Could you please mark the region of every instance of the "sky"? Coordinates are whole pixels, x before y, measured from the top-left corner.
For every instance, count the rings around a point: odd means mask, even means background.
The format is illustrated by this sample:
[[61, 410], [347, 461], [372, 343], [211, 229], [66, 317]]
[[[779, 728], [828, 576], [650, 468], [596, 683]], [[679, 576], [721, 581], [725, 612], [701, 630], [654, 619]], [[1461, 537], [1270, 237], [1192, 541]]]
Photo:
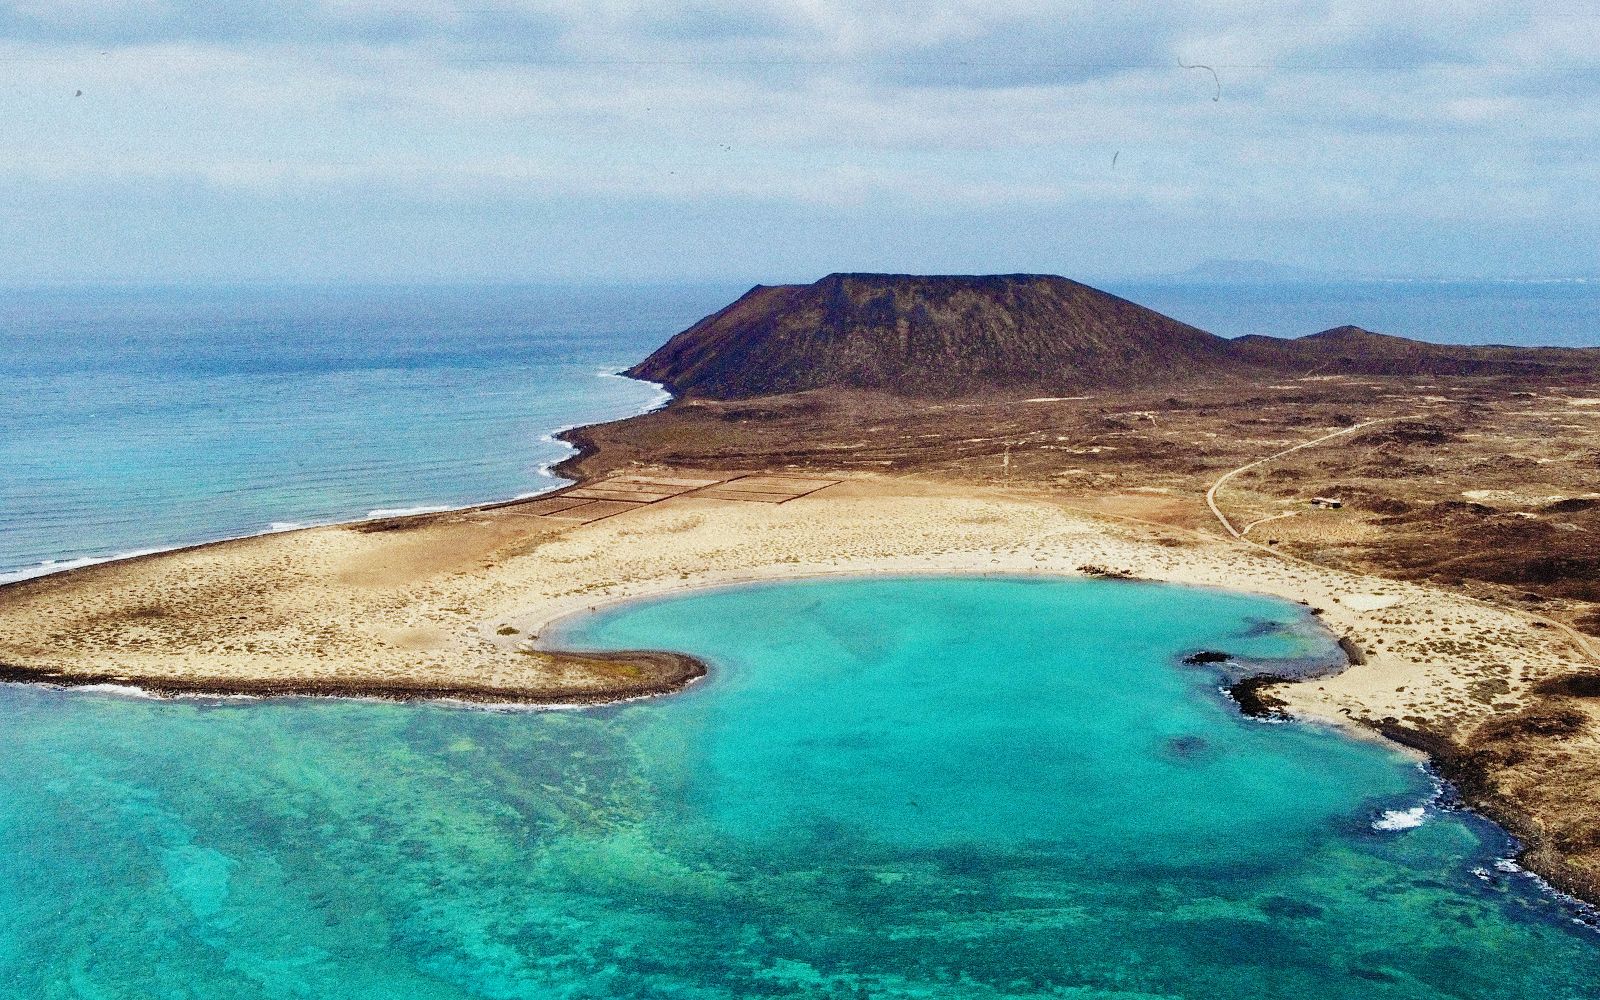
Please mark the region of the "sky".
[[987, 0], [910, 3], [467, 0], [461, 4], [359, 0], [199, 3], [166, 0], [37, 0], [0, 6], [0, 282], [155, 281], [806, 281], [831, 271], [1052, 272], [1090, 279], [1178, 273], [1210, 259], [1258, 260], [1320, 274], [1503, 276], [1600, 275], [1600, 7], [1577, 0], [1552, 4], [1362, 2], [1105, 4]]

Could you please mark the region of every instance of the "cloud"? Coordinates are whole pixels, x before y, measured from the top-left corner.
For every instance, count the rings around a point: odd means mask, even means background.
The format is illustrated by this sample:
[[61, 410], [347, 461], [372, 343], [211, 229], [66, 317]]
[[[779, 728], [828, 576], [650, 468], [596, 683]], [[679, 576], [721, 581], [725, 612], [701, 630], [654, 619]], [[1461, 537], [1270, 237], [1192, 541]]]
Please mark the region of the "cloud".
[[[930, 9], [836, 0], [670, 4], [598, 0], [580, 7], [529, 0], [476, 0], [469, 5], [342, 0], [227, 5], [37, 0], [0, 9], [0, 64], [8, 68], [8, 130], [0, 138], [0, 185], [47, 215], [52, 204], [120, 197], [172, 203], [220, 198], [237, 207], [238, 223], [317, 209], [369, 227], [385, 207], [437, 220], [509, 217], [552, 199], [600, 221], [591, 237], [632, 253], [628, 217], [729, 219], [750, 211], [794, 219], [853, 213], [865, 229], [888, 230], [908, 218], [950, 218], [950, 240], [970, 239], [974, 220], [1124, 220], [1147, 236], [1228, 225], [1286, 241], [1335, 223], [1410, 232], [1445, 226], [1481, 234], [1544, 222], [1568, 229], [1600, 214], [1589, 168], [1600, 143], [1600, 67], [1568, 13], [1403, 2], [1380, 11], [1354, 0], [1258, 5], [1226, 1], [1133, 8], [1077, 3], [951, 1]], [[1404, 268], [1426, 240], [1361, 247], [1376, 267]]]
[[695, 3], [675, 7], [659, 5], [636, 11], [631, 19], [632, 25], [642, 37], [698, 44], [722, 44], [739, 41], [762, 43], [784, 39], [793, 31], [791, 19], [780, 9], [755, 7], [747, 5]]

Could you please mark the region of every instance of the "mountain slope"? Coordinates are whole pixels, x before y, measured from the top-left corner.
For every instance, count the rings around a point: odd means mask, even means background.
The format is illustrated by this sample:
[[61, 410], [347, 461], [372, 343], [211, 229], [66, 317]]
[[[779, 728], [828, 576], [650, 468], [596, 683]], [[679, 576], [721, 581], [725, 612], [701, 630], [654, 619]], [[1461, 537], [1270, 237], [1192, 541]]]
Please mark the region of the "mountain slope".
[[1236, 367], [1228, 341], [1123, 299], [1061, 277], [1037, 275], [939, 276], [832, 274], [809, 286], [758, 286], [732, 304], [682, 332], [626, 374], [662, 383], [678, 394], [729, 399], [818, 388], [872, 388], [911, 396], [945, 396], [985, 392], [1040, 393], [1176, 382]]
[[1589, 377], [1600, 375], [1600, 349], [1534, 348], [1432, 344], [1345, 326], [1294, 339], [1260, 336], [1224, 339], [1081, 283], [1047, 275], [942, 276], [832, 274], [810, 285], [760, 286], [679, 334], [626, 374], [662, 383], [678, 395], [731, 399], [825, 388], [869, 389], [916, 397], [1047, 395], [1120, 388], [1163, 388], [1207, 378], [1344, 373], [1376, 376]]
[[1293, 339], [1254, 335], [1242, 337], [1232, 342], [1234, 354], [1244, 364], [1305, 372], [1406, 376], [1552, 376], [1600, 373], [1600, 349], [1444, 345], [1381, 334], [1348, 325]]

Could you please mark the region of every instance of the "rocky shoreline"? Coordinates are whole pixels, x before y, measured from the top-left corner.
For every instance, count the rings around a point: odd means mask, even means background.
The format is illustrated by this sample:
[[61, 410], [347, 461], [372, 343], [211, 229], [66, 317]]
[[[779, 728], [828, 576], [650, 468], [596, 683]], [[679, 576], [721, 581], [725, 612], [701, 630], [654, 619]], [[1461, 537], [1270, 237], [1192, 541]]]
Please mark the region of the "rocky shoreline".
[[1600, 907], [1600, 877], [1573, 864], [1542, 824], [1497, 787], [1494, 755], [1481, 749], [1463, 749], [1449, 740], [1392, 720], [1369, 723], [1372, 731], [1397, 744], [1425, 755], [1431, 770], [1445, 783], [1457, 803], [1496, 824], [1510, 834], [1516, 845], [1514, 861], [1546, 882], [1551, 888], [1589, 906]]
[[436, 685], [361, 681], [318, 681], [303, 679], [196, 677], [162, 678], [107, 672], [86, 672], [43, 669], [0, 663], [0, 683], [34, 684], [60, 688], [114, 687], [131, 689], [147, 696], [161, 698], [351, 698], [399, 702], [448, 701], [487, 705], [570, 707], [596, 706], [678, 693], [707, 675], [707, 666], [694, 656], [664, 651], [643, 650], [580, 654], [552, 652], [566, 660], [597, 663], [643, 675], [635, 682], [622, 681], [604, 690], [576, 691], [554, 686], [515, 687], [465, 684]]

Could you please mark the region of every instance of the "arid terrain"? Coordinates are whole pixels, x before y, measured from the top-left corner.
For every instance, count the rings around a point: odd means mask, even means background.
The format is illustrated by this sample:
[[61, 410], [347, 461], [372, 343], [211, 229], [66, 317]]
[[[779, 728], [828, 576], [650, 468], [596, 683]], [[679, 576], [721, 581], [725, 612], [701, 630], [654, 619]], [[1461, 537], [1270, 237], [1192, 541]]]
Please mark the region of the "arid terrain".
[[[1600, 377], [1588, 385], [1471, 378], [1426, 382], [1368, 376], [1319, 375], [1281, 380], [1209, 382], [1157, 390], [1089, 393], [1074, 397], [942, 401], [834, 389], [733, 401], [689, 399], [652, 415], [571, 432], [586, 451], [561, 471], [585, 479], [641, 465], [917, 475], [957, 482], [1039, 491], [1094, 512], [1207, 530], [1217, 524], [1205, 501], [1206, 491], [1223, 473], [1329, 431], [1378, 420], [1323, 447], [1306, 449], [1233, 476], [1217, 499], [1246, 537], [1319, 564], [1456, 587], [1471, 595], [1537, 611], [1600, 637], [1600, 401]], [[1340, 501], [1337, 510], [1314, 505], [1318, 497]]]
[[[0, 660], [8, 678], [133, 685], [163, 691], [449, 696], [489, 701], [588, 701], [674, 690], [699, 674], [692, 661], [659, 653], [571, 656], [546, 648], [539, 635], [556, 618], [610, 600], [685, 587], [794, 574], [899, 571], [1107, 573], [1192, 584], [1224, 585], [1303, 601], [1355, 652], [1350, 668], [1332, 678], [1278, 685], [1257, 692], [1263, 703], [1354, 728], [1381, 733], [1428, 752], [1464, 796], [1522, 837], [1530, 866], [1572, 891], [1600, 900], [1600, 358], [1590, 352], [1474, 352], [1379, 341], [1362, 330], [1282, 343], [1211, 346], [1182, 331], [1196, 364], [1164, 368], [1159, 384], [1109, 386], [1067, 372], [1012, 393], [890, 392], [855, 378], [853, 347], [819, 367], [824, 384], [805, 387], [807, 353], [856, 342], [830, 335], [801, 338], [801, 356], [774, 360], [772, 344], [742, 355], [783, 366], [796, 391], [765, 395], [722, 391], [740, 369], [698, 341], [674, 343], [672, 358], [698, 357], [662, 412], [568, 432], [581, 451], [560, 470], [580, 484], [555, 497], [379, 522], [279, 534], [78, 570], [0, 589]], [[891, 354], [874, 353], [868, 382], [895, 377]], [[860, 332], [847, 302], [824, 321]], [[751, 314], [738, 316], [737, 339], [761, 335]], [[1071, 294], [1071, 324], [1097, 301]], [[947, 353], [954, 340], [948, 328], [925, 340]], [[928, 321], [959, 326], [971, 305]], [[710, 340], [728, 350], [726, 333], [709, 320]], [[886, 329], [882, 305], [860, 313]], [[1219, 372], [1233, 350], [1251, 359]]]
[[[1368, 661], [1329, 681], [1268, 690], [1299, 712], [1348, 718], [1431, 753], [1472, 801], [1509, 825], [1534, 847], [1531, 862], [1569, 887], [1600, 897], [1600, 515], [1600, 382], [1552, 384], [1506, 378], [1423, 381], [1371, 376], [1316, 375], [1265, 382], [1209, 383], [1142, 393], [1084, 394], [1084, 398], [933, 402], [827, 390], [737, 401], [692, 400], [642, 418], [581, 430], [575, 436], [592, 450], [570, 465], [581, 475], [602, 475], [653, 459], [686, 466], [741, 464], [791, 474], [878, 474], [970, 484], [1049, 501], [1121, 524], [1221, 538], [1228, 536], [1206, 503], [1207, 490], [1229, 471], [1346, 427], [1374, 423], [1240, 472], [1217, 490], [1216, 504], [1237, 530], [1291, 567], [1313, 565], [1368, 578], [1423, 585], [1421, 600], [1371, 599], [1354, 635]], [[1447, 602], [1513, 612], [1498, 634], [1447, 609]], [[1520, 662], [1519, 647], [1553, 643], [1569, 650], [1563, 660]], [[1337, 509], [1316, 506], [1317, 497], [1339, 500]]]

